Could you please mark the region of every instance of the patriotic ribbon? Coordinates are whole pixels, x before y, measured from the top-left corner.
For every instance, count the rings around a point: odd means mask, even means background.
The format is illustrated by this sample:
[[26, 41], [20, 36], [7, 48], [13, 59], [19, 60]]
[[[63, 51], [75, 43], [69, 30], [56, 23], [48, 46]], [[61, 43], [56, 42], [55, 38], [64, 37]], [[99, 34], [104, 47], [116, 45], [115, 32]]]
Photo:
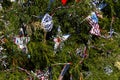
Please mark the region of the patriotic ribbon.
[[69, 69], [70, 65], [71, 64], [66, 64], [62, 70], [60, 75], [58, 79], [58, 80], [62, 80], [63, 77], [68, 69]]

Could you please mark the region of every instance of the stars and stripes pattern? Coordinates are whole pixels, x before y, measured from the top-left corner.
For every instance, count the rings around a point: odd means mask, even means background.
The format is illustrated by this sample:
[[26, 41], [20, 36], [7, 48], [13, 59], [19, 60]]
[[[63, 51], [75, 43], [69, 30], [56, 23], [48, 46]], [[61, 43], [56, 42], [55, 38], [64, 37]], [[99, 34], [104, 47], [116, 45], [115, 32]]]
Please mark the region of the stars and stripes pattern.
[[101, 35], [100, 32], [98, 21], [98, 20], [97, 16], [95, 12], [91, 12], [93, 13], [87, 17], [88, 22], [91, 26], [92, 27], [90, 31], [90, 33], [94, 35], [99, 36]]

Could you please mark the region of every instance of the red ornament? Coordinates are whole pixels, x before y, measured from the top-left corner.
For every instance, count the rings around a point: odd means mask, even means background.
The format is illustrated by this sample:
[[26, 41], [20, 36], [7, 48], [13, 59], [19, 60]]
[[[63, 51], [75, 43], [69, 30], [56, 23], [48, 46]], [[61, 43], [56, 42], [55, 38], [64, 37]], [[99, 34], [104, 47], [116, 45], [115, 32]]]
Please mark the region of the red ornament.
[[68, 0], [61, 0], [62, 4], [65, 5], [66, 5], [67, 1]]

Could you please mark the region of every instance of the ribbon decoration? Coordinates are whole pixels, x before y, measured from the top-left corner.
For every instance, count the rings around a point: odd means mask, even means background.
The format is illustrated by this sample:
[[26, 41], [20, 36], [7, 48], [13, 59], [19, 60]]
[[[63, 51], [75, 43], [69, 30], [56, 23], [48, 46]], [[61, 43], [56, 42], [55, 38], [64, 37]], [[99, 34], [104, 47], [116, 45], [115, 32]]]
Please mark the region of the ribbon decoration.
[[59, 76], [58, 80], [62, 80], [63, 77], [68, 69], [69, 69], [70, 65], [71, 64], [66, 64], [63, 68], [60, 75]]
[[53, 23], [52, 16], [50, 16], [47, 12], [42, 19], [42, 20], [41, 24], [43, 29], [47, 32], [50, 32], [51, 31], [53, 27]]

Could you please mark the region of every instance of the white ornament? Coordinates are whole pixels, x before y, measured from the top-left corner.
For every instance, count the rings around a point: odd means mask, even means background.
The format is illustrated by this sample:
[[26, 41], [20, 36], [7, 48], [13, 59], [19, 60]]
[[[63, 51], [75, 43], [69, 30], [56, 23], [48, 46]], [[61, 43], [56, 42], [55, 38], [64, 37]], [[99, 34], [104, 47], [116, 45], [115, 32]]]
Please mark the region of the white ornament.
[[14, 43], [19, 46], [19, 48], [23, 50], [26, 49], [25, 51], [27, 54], [27, 48], [26, 44], [30, 41], [30, 37], [15, 37], [14, 39]]
[[65, 41], [69, 38], [69, 36], [71, 35], [67, 34], [62, 36], [62, 40]]
[[106, 66], [104, 69], [105, 73], [108, 75], [110, 75], [113, 71], [112, 67], [110, 66]]
[[52, 30], [53, 26], [53, 23], [52, 16], [51, 16], [47, 13], [46, 13], [42, 20], [41, 24], [43, 29], [48, 32]]
[[64, 41], [66, 41], [68, 39], [70, 35], [68, 34], [66, 34], [62, 35], [62, 32], [59, 25], [58, 30], [58, 32], [57, 37], [56, 37], [52, 40], [55, 42], [54, 49], [55, 54], [56, 53], [58, 49], [62, 49], [62, 47], [64, 43]]

